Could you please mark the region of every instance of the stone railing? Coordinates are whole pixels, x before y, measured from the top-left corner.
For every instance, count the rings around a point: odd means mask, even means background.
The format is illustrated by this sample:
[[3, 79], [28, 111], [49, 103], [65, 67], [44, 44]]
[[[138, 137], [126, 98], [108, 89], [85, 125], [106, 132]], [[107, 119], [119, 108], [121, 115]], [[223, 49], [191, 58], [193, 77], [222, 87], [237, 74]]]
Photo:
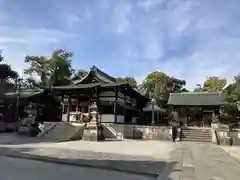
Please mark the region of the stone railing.
[[223, 124], [214, 124], [216, 125], [212, 125], [212, 131], [213, 143], [215, 143], [220, 145], [224, 145], [228, 142], [225, 141], [229, 138], [232, 138], [233, 142], [233, 145], [240, 145], [240, 129], [235, 128], [231, 128], [227, 125]]
[[153, 126], [135, 125], [131, 125], [113, 124], [108, 124], [114, 129], [118, 132], [123, 134], [123, 138], [128, 139], [134, 139], [153, 140], [170, 140], [172, 139], [171, 134], [171, 127], [165, 126]]

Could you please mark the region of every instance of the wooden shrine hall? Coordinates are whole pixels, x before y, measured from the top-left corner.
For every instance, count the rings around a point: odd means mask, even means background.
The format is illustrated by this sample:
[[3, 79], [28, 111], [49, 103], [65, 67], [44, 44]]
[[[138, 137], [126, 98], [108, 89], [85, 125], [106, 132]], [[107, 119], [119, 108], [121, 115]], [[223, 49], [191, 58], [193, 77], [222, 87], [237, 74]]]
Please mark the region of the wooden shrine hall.
[[115, 79], [97, 68], [98, 67], [93, 66], [86, 75], [79, 81], [71, 85], [61, 86], [57, 86], [49, 89], [45, 89], [45, 92], [50, 93], [48, 94], [56, 95], [62, 98], [62, 105], [63, 121], [71, 121], [82, 122], [85, 118], [89, 118], [89, 108], [92, 103], [96, 102], [98, 108], [99, 118], [99, 122], [108, 123], [118, 123], [141, 124], [142, 109], [143, 109], [149, 100], [149, 99], [144, 96], [134, 89], [128, 84], [118, 84]]

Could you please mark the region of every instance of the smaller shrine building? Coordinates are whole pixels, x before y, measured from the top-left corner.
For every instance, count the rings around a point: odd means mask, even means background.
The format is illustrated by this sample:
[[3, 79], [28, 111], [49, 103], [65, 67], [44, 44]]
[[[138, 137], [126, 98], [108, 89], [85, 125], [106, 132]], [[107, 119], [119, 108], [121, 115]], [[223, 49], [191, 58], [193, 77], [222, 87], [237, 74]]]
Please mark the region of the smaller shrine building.
[[210, 126], [212, 121], [213, 116], [219, 113], [220, 106], [224, 104], [224, 103], [221, 98], [219, 93], [215, 92], [185, 92], [181, 93], [171, 93], [169, 98], [168, 101], [168, 105], [172, 107], [173, 111], [173, 115], [175, 119], [186, 126]]

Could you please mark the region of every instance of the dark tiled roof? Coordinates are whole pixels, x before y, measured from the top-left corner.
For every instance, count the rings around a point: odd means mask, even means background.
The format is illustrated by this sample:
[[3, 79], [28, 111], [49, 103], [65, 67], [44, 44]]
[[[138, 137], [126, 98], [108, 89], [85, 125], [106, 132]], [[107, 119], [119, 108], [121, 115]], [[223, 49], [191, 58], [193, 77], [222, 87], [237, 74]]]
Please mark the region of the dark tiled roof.
[[29, 91], [31, 90], [27, 91], [15, 92], [8, 92], [4, 94], [5, 98], [10, 98], [17, 97], [18, 94], [20, 98], [27, 98], [35, 96], [40, 94], [44, 91]]
[[116, 87], [120, 87], [124, 88], [125, 87], [131, 89], [134, 94], [138, 97], [145, 99], [146, 103], [147, 102], [150, 100], [147, 97], [141, 94], [137, 91], [132, 88], [129, 84], [125, 84], [111, 83], [90, 83], [86, 84], [77, 84], [61, 86], [51, 87], [53, 88], [46, 88], [45, 90], [54, 90], [58, 92], [64, 92], [73, 90], [93, 88], [98, 87], [107, 88]]
[[100, 83], [90, 83], [86, 84], [79, 84], [69, 85], [59, 86], [53, 87], [50, 89], [62, 90], [77, 89], [81, 89], [92, 88], [100, 85]]
[[95, 66], [93, 66], [89, 71], [83, 78], [73, 84], [90, 83], [92, 79], [94, 79], [95, 76], [99, 81], [106, 83], [116, 83], [116, 79], [107, 74], [99, 69]]
[[207, 92], [186, 92], [182, 93], [171, 93], [168, 100], [168, 104], [170, 105], [174, 105], [191, 106], [209, 106], [220, 105], [224, 104], [220, 97], [219, 93], [214, 93], [216, 92], [211, 93]]

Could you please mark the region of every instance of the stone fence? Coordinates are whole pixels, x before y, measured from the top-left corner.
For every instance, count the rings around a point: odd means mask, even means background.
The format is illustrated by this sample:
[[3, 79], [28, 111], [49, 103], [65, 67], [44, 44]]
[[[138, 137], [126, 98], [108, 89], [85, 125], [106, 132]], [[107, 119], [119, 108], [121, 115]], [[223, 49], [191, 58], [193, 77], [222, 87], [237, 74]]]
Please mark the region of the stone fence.
[[135, 139], [152, 140], [170, 140], [172, 139], [171, 134], [171, 127], [165, 126], [149, 126], [139, 125], [113, 124], [109, 124], [116, 132], [121, 133], [122, 133], [124, 139]]
[[240, 145], [240, 129], [234, 128], [229, 128], [229, 126], [227, 125], [222, 124], [218, 124], [218, 125], [214, 127], [216, 139], [216, 142], [221, 145], [225, 145], [227, 144], [227, 140], [228, 138], [232, 138], [233, 142], [233, 145]]

